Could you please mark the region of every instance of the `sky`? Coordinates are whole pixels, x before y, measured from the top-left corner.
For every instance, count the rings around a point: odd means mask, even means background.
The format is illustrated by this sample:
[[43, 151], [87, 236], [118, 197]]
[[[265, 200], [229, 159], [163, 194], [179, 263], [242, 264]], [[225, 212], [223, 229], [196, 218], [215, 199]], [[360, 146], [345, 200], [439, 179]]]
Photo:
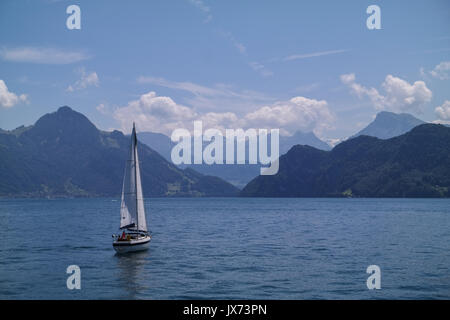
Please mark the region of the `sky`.
[[[1, 0], [0, 5], [0, 128], [10, 130], [22, 125], [31, 125], [41, 116], [65, 105], [84, 114], [101, 130], [119, 129], [129, 134], [134, 120], [139, 131], [160, 132], [169, 135], [177, 128], [193, 129], [193, 121], [202, 120], [205, 128], [279, 128], [281, 134], [288, 135], [298, 130], [312, 131], [321, 138], [330, 141], [351, 136], [371, 122], [378, 111], [408, 112], [425, 121], [449, 123], [450, 116], [450, 0], [404, 1], [349, 0], [345, 1], [178, 0], [168, 1], [115, 1]], [[365, 11], [369, 5], [378, 5], [381, 13], [381, 29], [369, 30], [365, 22], [370, 15]], [[81, 13], [81, 29], [67, 29], [67, 6], [79, 5]]]

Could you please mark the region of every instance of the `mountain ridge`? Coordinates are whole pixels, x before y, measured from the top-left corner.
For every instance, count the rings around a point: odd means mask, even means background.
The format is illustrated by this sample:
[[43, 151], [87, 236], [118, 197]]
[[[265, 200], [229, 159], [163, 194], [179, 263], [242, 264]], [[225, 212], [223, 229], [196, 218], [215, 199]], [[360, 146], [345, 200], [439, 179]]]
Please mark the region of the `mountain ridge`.
[[[181, 168], [191, 168], [201, 173], [208, 175], [216, 176], [221, 178], [237, 187], [244, 187], [247, 183], [260, 174], [260, 164], [248, 164], [221, 165], [215, 164], [211, 165], [203, 164], [180, 165]], [[331, 149], [329, 145], [315, 136], [314, 132], [307, 132], [297, 131], [291, 136], [280, 136], [279, 145], [279, 154], [281, 155], [288, 151], [293, 146], [299, 144], [307, 144], [322, 149], [327, 150]], [[175, 145], [168, 136], [160, 133], [150, 132], [142, 132], [141, 135], [142, 142], [154, 149], [166, 158], [171, 163], [171, 150]], [[224, 149], [223, 154], [225, 154], [225, 143], [223, 143]], [[270, 134], [267, 139], [270, 141]], [[248, 149], [248, 144], [245, 148]]]
[[382, 139], [388, 139], [397, 136], [401, 135], [409, 131], [419, 125], [426, 123], [410, 114], [406, 113], [395, 113], [386, 111], [382, 111], [376, 114], [375, 119], [364, 128], [349, 138], [354, 138], [358, 136], [363, 135], [373, 136]]
[[[47, 114], [38, 119], [34, 125], [19, 133], [0, 133], [0, 192], [0, 196], [41, 197], [79, 197], [116, 196], [120, 195], [125, 164], [129, 151], [129, 139], [120, 131], [107, 132], [98, 130], [88, 118], [66, 106], [52, 113]], [[142, 165], [142, 177], [144, 196], [231, 196], [237, 193], [238, 189], [223, 180], [193, 172], [181, 170], [167, 161], [155, 151], [144, 144], [139, 143], [139, 154]]]
[[330, 151], [322, 151], [310, 147], [296, 146], [280, 158], [280, 169], [277, 175], [271, 176], [260, 176], [251, 181], [241, 192], [241, 196], [272, 197], [344, 197], [348, 196], [363, 197], [450, 197], [450, 169], [448, 165], [450, 161], [450, 128], [435, 124], [423, 124], [402, 135], [386, 140], [364, 135], [342, 142]]

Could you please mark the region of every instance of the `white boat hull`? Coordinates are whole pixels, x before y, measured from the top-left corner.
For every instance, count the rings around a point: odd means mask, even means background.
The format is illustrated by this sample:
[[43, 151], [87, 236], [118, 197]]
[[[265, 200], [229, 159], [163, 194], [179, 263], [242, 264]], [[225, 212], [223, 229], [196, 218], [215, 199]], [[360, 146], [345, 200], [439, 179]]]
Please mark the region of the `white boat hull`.
[[113, 247], [117, 253], [121, 253], [134, 252], [146, 250], [149, 248], [150, 244], [151, 236], [146, 236], [138, 239], [124, 240], [115, 240], [113, 243]]

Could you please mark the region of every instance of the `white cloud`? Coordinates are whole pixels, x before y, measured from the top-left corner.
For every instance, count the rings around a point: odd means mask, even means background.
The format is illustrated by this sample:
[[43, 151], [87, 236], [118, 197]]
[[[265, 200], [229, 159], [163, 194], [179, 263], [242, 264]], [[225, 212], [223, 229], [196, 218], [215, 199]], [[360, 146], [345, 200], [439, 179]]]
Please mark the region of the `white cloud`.
[[[238, 50], [241, 55], [246, 56], [247, 56], [247, 49], [245, 45], [237, 40], [230, 32], [223, 31], [219, 31], [219, 34], [223, 37], [230, 41], [233, 46]], [[247, 63], [250, 67], [250, 68], [264, 77], [268, 77], [273, 75], [273, 72], [267, 69], [267, 67], [260, 63], [255, 61], [252, 61]]]
[[[236, 115], [235, 113], [231, 112], [217, 113], [213, 112], [209, 112], [205, 114], [200, 116], [198, 120], [202, 120], [204, 128], [214, 128], [224, 131], [225, 129], [230, 128], [234, 128], [234, 129], [238, 128], [245, 127], [245, 122]], [[192, 124], [189, 125], [192, 126]]]
[[348, 85], [354, 82], [356, 78], [354, 73], [350, 73], [352, 74], [344, 74], [340, 76], [340, 78], [343, 83]]
[[216, 128], [222, 130], [229, 128], [233, 129], [240, 128], [280, 128], [281, 134], [291, 134], [298, 130], [313, 131], [319, 134], [324, 130], [331, 128], [335, 118], [328, 108], [327, 102], [323, 100], [319, 101], [302, 97], [295, 97], [287, 101], [280, 101], [273, 104], [258, 108], [240, 115], [234, 112], [206, 112], [202, 113], [192, 108], [177, 103], [169, 97], [157, 96], [155, 92], [150, 91], [136, 100], [129, 102], [127, 106], [118, 108], [114, 112], [113, 116], [117, 120], [124, 131], [129, 132], [134, 121], [141, 131], [147, 131], [160, 132], [170, 136], [173, 130], [180, 128], [192, 129], [194, 120], [202, 120], [204, 128]]
[[297, 87], [296, 87], [294, 91], [298, 93], [307, 93], [315, 90], [319, 88], [320, 87], [320, 83], [314, 82], [316, 83], [313, 83], [305, 85], [301, 85]]
[[14, 93], [9, 91], [8, 88], [3, 80], [0, 80], [0, 106], [7, 108], [13, 107], [15, 105], [20, 102], [28, 102], [27, 95], [25, 94], [18, 95]]
[[419, 72], [421, 76], [421, 77], [426, 78], [427, 74], [426, 76], [425, 68], [421, 67], [419, 70]]
[[155, 92], [151, 91], [141, 96], [138, 100], [130, 101], [127, 106], [115, 109], [114, 118], [120, 123], [122, 130], [129, 131], [133, 122], [136, 122], [141, 131], [147, 131], [160, 132], [170, 136], [173, 130], [180, 128], [192, 129], [193, 121], [199, 120], [203, 121], [204, 128], [212, 128], [223, 129], [236, 126], [240, 122], [237, 115], [231, 112], [226, 112], [222, 113], [212, 112], [201, 114], [197, 112], [193, 109], [177, 103], [169, 97], [161, 96], [157, 96]]
[[346, 140], [348, 138], [346, 137], [344, 138], [321, 138], [321, 140], [325, 141], [327, 144], [333, 148], [338, 144]]
[[190, 93], [192, 96], [185, 97], [183, 102], [195, 108], [204, 112], [217, 112], [217, 110], [240, 111], [253, 110], [260, 105], [273, 102], [273, 99], [262, 93], [253, 91], [245, 90], [238, 91], [229, 85], [223, 84], [216, 84], [212, 86], [206, 86], [190, 82], [182, 82], [170, 81], [162, 78], [148, 77], [141, 76], [136, 80], [141, 84], [150, 84], [182, 91]]
[[273, 72], [269, 70], [263, 65], [261, 63], [255, 62], [250, 62], [249, 64], [252, 69], [257, 72], [262, 76], [264, 77], [268, 77], [273, 75]]
[[411, 84], [404, 80], [388, 74], [381, 86], [385, 90], [385, 94], [380, 94], [378, 90], [374, 88], [368, 88], [363, 86], [355, 81], [355, 74], [351, 74], [344, 74], [340, 77], [342, 82], [350, 88], [352, 93], [356, 94], [360, 98], [367, 96], [377, 110], [389, 110], [399, 112], [421, 112], [424, 105], [430, 101], [432, 97], [432, 93], [423, 81], [417, 81]]
[[200, 10], [206, 15], [206, 19], [203, 21], [206, 23], [210, 22], [212, 20], [212, 16], [211, 12], [210, 7], [205, 4], [202, 0], [189, 0], [189, 2]]
[[441, 80], [445, 80], [450, 79], [450, 61], [445, 61], [435, 66], [433, 70], [429, 72], [433, 77]]
[[342, 53], [349, 51], [350, 50], [344, 49], [340, 49], [338, 50], [334, 50], [317, 52], [305, 54], [296, 54], [288, 56], [283, 59], [285, 61], [289, 61], [301, 59], [316, 57], [322, 56], [331, 55]]
[[446, 125], [450, 126], [450, 120], [444, 120], [439, 119], [431, 121], [431, 123], [435, 124], [439, 124]]
[[224, 91], [216, 88], [212, 88], [204, 86], [190, 82], [181, 82], [169, 81], [163, 78], [150, 77], [140, 76], [137, 80], [138, 83], [143, 84], [152, 84], [164, 87], [186, 91], [191, 93], [195, 95], [203, 95], [207, 96], [222, 95], [226, 94]]
[[96, 72], [86, 73], [85, 69], [83, 68], [82, 68], [78, 70], [78, 73], [81, 74], [81, 79], [77, 81], [72, 85], [69, 85], [69, 86], [66, 90], [70, 92], [87, 88], [89, 86], [94, 86], [98, 87], [99, 83], [99, 78]]
[[280, 128], [280, 133], [285, 134], [293, 134], [296, 130], [309, 131], [313, 131], [320, 135], [324, 130], [332, 128], [332, 124], [335, 118], [329, 109], [326, 100], [316, 100], [298, 96], [287, 101], [277, 102], [272, 105], [262, 107], [255, 111], [247, 114], [244, 118], [247, 126], [258, 128]]
[[435, 112], [438, 117], [443, 120], [450, 120], [450, 101], [448, 100], [446, 100], [442, 105], [435, 108]]
[[104, 104], [102, 103], [97, 106], [96, 105], [96, 110], [102, 114], [109, 114], [108, 107]]
[[219, 30], [219, 34], [225, 38], [229, 41], [230, 41], [233, 46], [238, 50], [240, 54], [245, 55], [246, 55], [247, 51], [246, 46], [242, 43], [237, 40], [230, 32], [220, 31]]
[[122, 129], [127, 132], [130, 131], [133, 122], [136, 122], [136, 124], [141, 131], [146, 131], [159, 132], [170, 135], [173, 130], [179, 128], [183, 128], [187, 122], [192, 121], [197, 115], [192, 109], [182, 105], [177, 104], [169, 97], [157, 96], [155, 92], [151, 91], [141, 95], [139, 99], [129, 102], [127, 106], [119, 108], [115, 110], [113, 116], [120, 124]]
[[86, 54], [78, 51], [66, 51], [59, 49], [53, 48], [31, 47], [22, 47], [20, 48], [4, 48], [0, 50], [0, 56], [3, 60], [15, 62], [22, 62], [42, 64], [69, 64], [74, 63], [91, 58]]

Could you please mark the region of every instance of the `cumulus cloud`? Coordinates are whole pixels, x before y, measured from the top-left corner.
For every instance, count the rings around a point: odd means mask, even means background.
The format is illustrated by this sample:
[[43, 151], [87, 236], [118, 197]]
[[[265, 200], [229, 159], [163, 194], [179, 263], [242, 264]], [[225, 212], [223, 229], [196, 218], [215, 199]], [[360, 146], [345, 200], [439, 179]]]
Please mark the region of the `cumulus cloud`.
[[31, 47], [22, 47], [20, 48], [4, 48], [0, 50], [0, 56], [3, 60], [15, 62], [21, 62], [43, 64], [68, 64], [75, 63], [80, 61], [85, 60], [90, 58], [86, 53], [78, 51], [67, 51], [59, 49], [53, 48]]
[[450, 79], [450, 61], [444, 61], [434, 67], [434, 69], [429, 72], [433, 77], [441, 80], [445, 80]]
[[96, 72], [87, 73], [84, 68], [82, 68], [77, 71], [81, 74], [81, 79], [76, 81], [73, 85], [69, 85], [67, 89], [66, 90], [70, 92], [72, 92], [78, 90], [84, 89], [90, 86], [94, 86], [98, 87], [99, 83], [99, 78]]
[[450, 120], [450, 101], [448, 100], [446, 100], [442, 105], [435, 108], [435, 112], [438, 117], [442, 120]]
[[189, 130], [193, 129], [193, 121], [199, 120], [203, 121], [203, 128], [231, 129], [242, 128], [266, 128], [270, 129], [279, 128], [282, 134], [293, 134], [296, 130], [313, 131], [318, 134], [324, 130], [332, 127], [335, 117], [329, 109], [326, 101], [322, 100], [309, 99], [304, 97], [295, 97], [287, 101], [280, 101], [273, 104], [261, 107], [247, 113], [239, 114], [232, 112], [211, 112], [201, 113], [189, 107], [177, 103], [169, 97], [159, 96], [153, 91], [149, 91], [137, 100], [129, 102], [127, 106], [117, 108], [114, 112], [114, 117], [120, 124], [122, 129], [127, 132], [131, 130], [132, 123], [136, 122], [140, 130], [147, 131], [160, 132], [170, 136], [173, 130], [180, 128], [185, 128]]
[[14, 93], [9, 91], [4, 81], [0, 79], [0, 106], [5, 108], [9, 108], [12, 107], [20, 102], [28, 102], [27, 95], [25, 94], [18, 95]]
[[387, 110], [399, 112], [421, 112], [424, 105], [430, 101], [432, 97], [432, 93], [423, 81], [417, 81], [411, 84], [400, 78], [388, 74], [381, 86], [385, 93], [384, 95], [374, 88], [367, 88], [356, 82], [355, 74], [351, 74], [343, 74], [340, 78], [342, 82], [350, 88], [351, 92], [361, 98], [367, 96], [377, 110]]
[[247, 126], [259, 128], [280, 128], [280, 133], [285, 134], [293, 134], [296, 130], [309, 131], [313, 131], [320, 135], [326, 129], [330, 129], [335, 119], [325, 100], [316, 100], [298, 96], [287, 101], [277, 102], [273, 105], [265, 106], [253, 112], [248, 113], [244, 118]]
[[161, 96], [157, 96], [155, 92], [151, 91], [141, 95], [139, 99], [129, 102], [127, 106], [118, 108], [114, 111], [114, 117], [120, 124], [123, 130], [129, 132], [133, 122], [136, 122], [137, 126], [143, 131], [151, 131], [164, 133], [170, 135], [173, 130], [179, 128], [184, 128], [187, 121], [193, 121], [197, 115], [191, 108], [176, 103], [169, 97]]
[[209, 112], [200, 116], [199, 120], [202, 121], [205, 128], [215, 128], [223, 131], [228, 128], [236, 128], [245, 127], [245, 122], [236, 115], [235, 113], [231, 112], [218, 113], [214, 112]]
[[192, 129], [193, 121], [199, 120], [203, 121], [204, 128], [216, 128], [221, 130], [235, 126], [241, 123], [238, 116], [235, 113], [229, 112], [220, 113], [212, 112], [201, 114], [189, 107], [176, 103], [172, 98], [165, 96], [158, 96], [153, 90], [141, 96], [138, 100], [130, 101], [127, 106], [118, 108], [114, 112], [114, 118], [120, 123], [122, 130], [129, 131], [133, 122], [136, 122], [140, 130], [147, 131], [160, 132], [170, 136], [173, 130], [180, 128]]

